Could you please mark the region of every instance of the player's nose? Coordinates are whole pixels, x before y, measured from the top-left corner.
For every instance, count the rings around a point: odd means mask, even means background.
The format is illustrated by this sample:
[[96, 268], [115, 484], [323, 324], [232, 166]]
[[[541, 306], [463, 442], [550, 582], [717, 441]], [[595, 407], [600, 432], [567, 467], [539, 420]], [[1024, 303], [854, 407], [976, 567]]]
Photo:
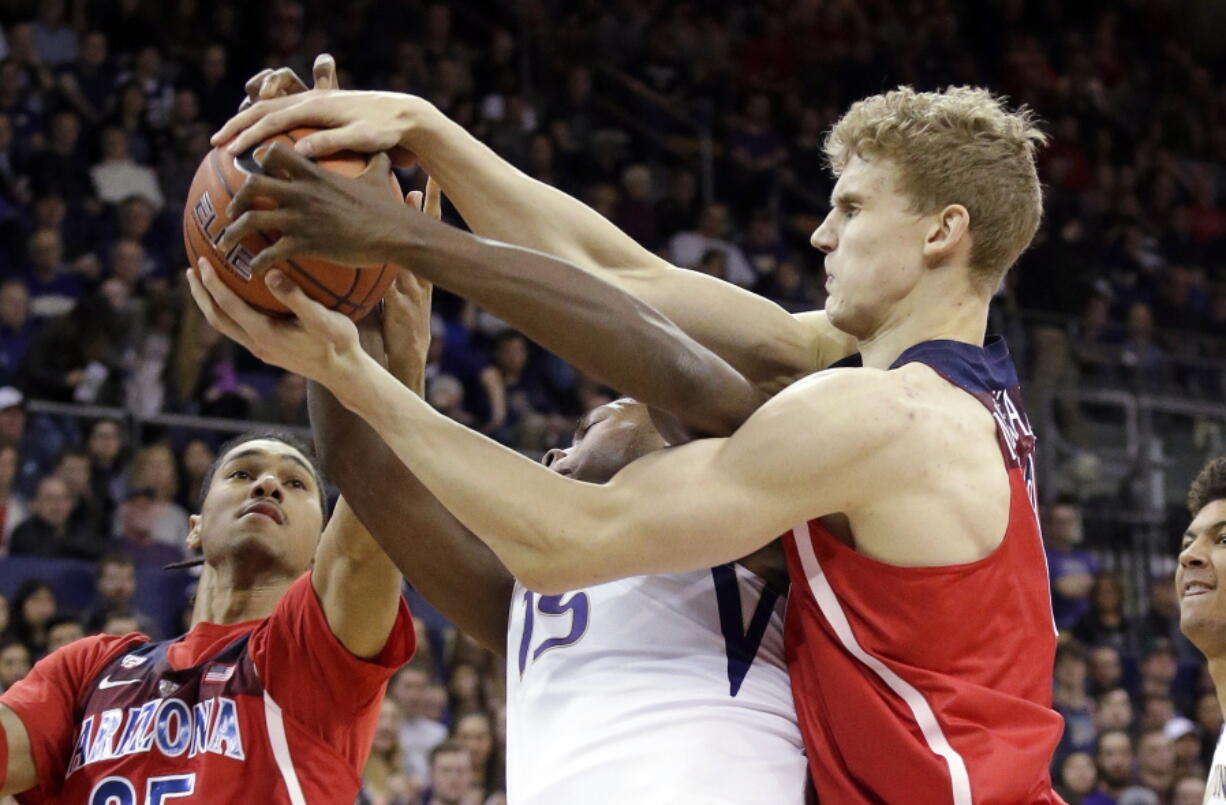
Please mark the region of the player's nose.
[[821, 251], [828, 254], [836, 249], [837, 243], [837, 239], [834, 232], [834, 228], [831, 222], [831, 217], [829, 214], [813, 233], [810, 240], [812, 246]]
[[1207, 557], [1202, 540], [1194, 539], [1188, 546], [1181, 551], [1178, 557], [1179, 564], [1184, 568], [1195, 568], [1204, 567], [1207, 563]]
[[281, 484], [274, 475], [268, 474], [259, 477], [256, 483], [252, 488], [251, 493], [251, 497], [255, 498], [270, 497], [278, 501], [282, 500], [284, 493]]
[[545, 453], [541, 460], [544, 466], [553, 470], [554, 465], [563, 459], [566, 454], [564, 450], [557, 448], [553, 448]]

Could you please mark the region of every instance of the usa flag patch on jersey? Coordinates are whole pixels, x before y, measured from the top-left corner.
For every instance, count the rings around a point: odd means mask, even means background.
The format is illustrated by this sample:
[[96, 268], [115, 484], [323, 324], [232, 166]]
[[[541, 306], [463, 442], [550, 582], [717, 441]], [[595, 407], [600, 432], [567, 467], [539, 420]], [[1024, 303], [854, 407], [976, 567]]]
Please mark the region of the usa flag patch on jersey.
[[226, 682], [233, 676], [236, 666], [232, 664], [212, 664], [206, 672], [203, 679], [204, 683], [222, 683]]

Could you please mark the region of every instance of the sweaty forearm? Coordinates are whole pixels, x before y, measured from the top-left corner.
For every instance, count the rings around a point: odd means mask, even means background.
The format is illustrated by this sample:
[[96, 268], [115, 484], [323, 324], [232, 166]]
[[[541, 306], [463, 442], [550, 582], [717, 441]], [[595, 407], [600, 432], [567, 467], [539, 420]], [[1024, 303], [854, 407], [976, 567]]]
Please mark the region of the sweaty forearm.
[[685, 426], [704, 434], [727, 435], [764, 402], [766, 396], [723, 359], [685, 334], [659, 311], [617, 287], [562, 260], [541, 253], [473, 236], [456, 229], [419, 220], [420, 225], [389, 249], [388, 259], [459, 295], [477, 302], [491, 313], [507, 321], [537, 343], [618, 390], [677, 417]]
[[311, 382], [309, 392], [311, 419], [325, 474], [336, 484], [350, 507], [414, 588], [448, 619], [487, 648], [501, 654], [505, 652], [506, 626], [513, 579], [497, 557], [444, 507], [405, 466], [370, 426], [355, 414], [341, 406], [329, 391]]

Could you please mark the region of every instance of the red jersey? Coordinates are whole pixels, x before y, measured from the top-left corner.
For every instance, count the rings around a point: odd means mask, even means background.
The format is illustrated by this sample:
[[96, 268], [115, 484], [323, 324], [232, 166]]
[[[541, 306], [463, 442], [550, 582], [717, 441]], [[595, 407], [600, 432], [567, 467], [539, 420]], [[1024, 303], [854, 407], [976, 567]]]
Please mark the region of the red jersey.
[[294, 583], [268, 618], [229, 625], [199, 623], [183, 638], [155, 643], [142, 635], [86, 637], [51, 654], [0, 698], [20, 717], [28, 730], [40, 785], [18, 796], [22, 804], [65, 803], [84, 805], [163, 805], [163, 800], [206, 803], [354, 803], [388, 678], [414, 654], [415, 636], [407, 606], [401, 601], [397, 621], [380, 655], [370, 662], [353, 656], [331, 632], [307, 572]]
[[983, 348], [951, 341], [924, 342], [904, 352], [891, 368], [919, 361], [977, 398], [993, 415], [1011, 489], [1009, 520], [1003, 541], [993, 553], [977, 562], [943, 567], [899, 567], [868, 558], [839, 541], [816, 520], [797, 527], [784, 540], [792, 583], [785, 628], [787, 656], [797, 710], [819, 799], [844, 805], [905, 802], [911, 805], [993, 803], [1012, 805], [1061, 802], [1050, 786], [1049, 765], [1064, 726], [1050, 704], [1056, 640], [1045, 555], [1041, 541], [1034, 482], [1034, 438], [1022, 407], [1016, 375], [1003, 340], [993, 339]]

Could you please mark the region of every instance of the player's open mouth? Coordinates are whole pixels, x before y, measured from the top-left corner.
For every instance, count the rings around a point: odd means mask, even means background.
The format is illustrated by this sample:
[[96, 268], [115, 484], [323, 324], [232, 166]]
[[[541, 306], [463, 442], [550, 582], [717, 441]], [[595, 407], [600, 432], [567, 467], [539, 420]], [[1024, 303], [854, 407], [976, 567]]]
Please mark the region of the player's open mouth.
[[258, 501], [245, 506], [240, 512], [240, 518], [252, 514], [264, 516], [272, 520], [278, 524], [283, 524], [285, 519], [283, 513], [279, 507], [272, 503], [264, 501]]
[[1183, 585], [1183, 593], [1182, 597], [1187, 598], [1202, 595], [1212, 591], [1213, 587], [1203, 582], [1195, 581], [1187, 582]]

